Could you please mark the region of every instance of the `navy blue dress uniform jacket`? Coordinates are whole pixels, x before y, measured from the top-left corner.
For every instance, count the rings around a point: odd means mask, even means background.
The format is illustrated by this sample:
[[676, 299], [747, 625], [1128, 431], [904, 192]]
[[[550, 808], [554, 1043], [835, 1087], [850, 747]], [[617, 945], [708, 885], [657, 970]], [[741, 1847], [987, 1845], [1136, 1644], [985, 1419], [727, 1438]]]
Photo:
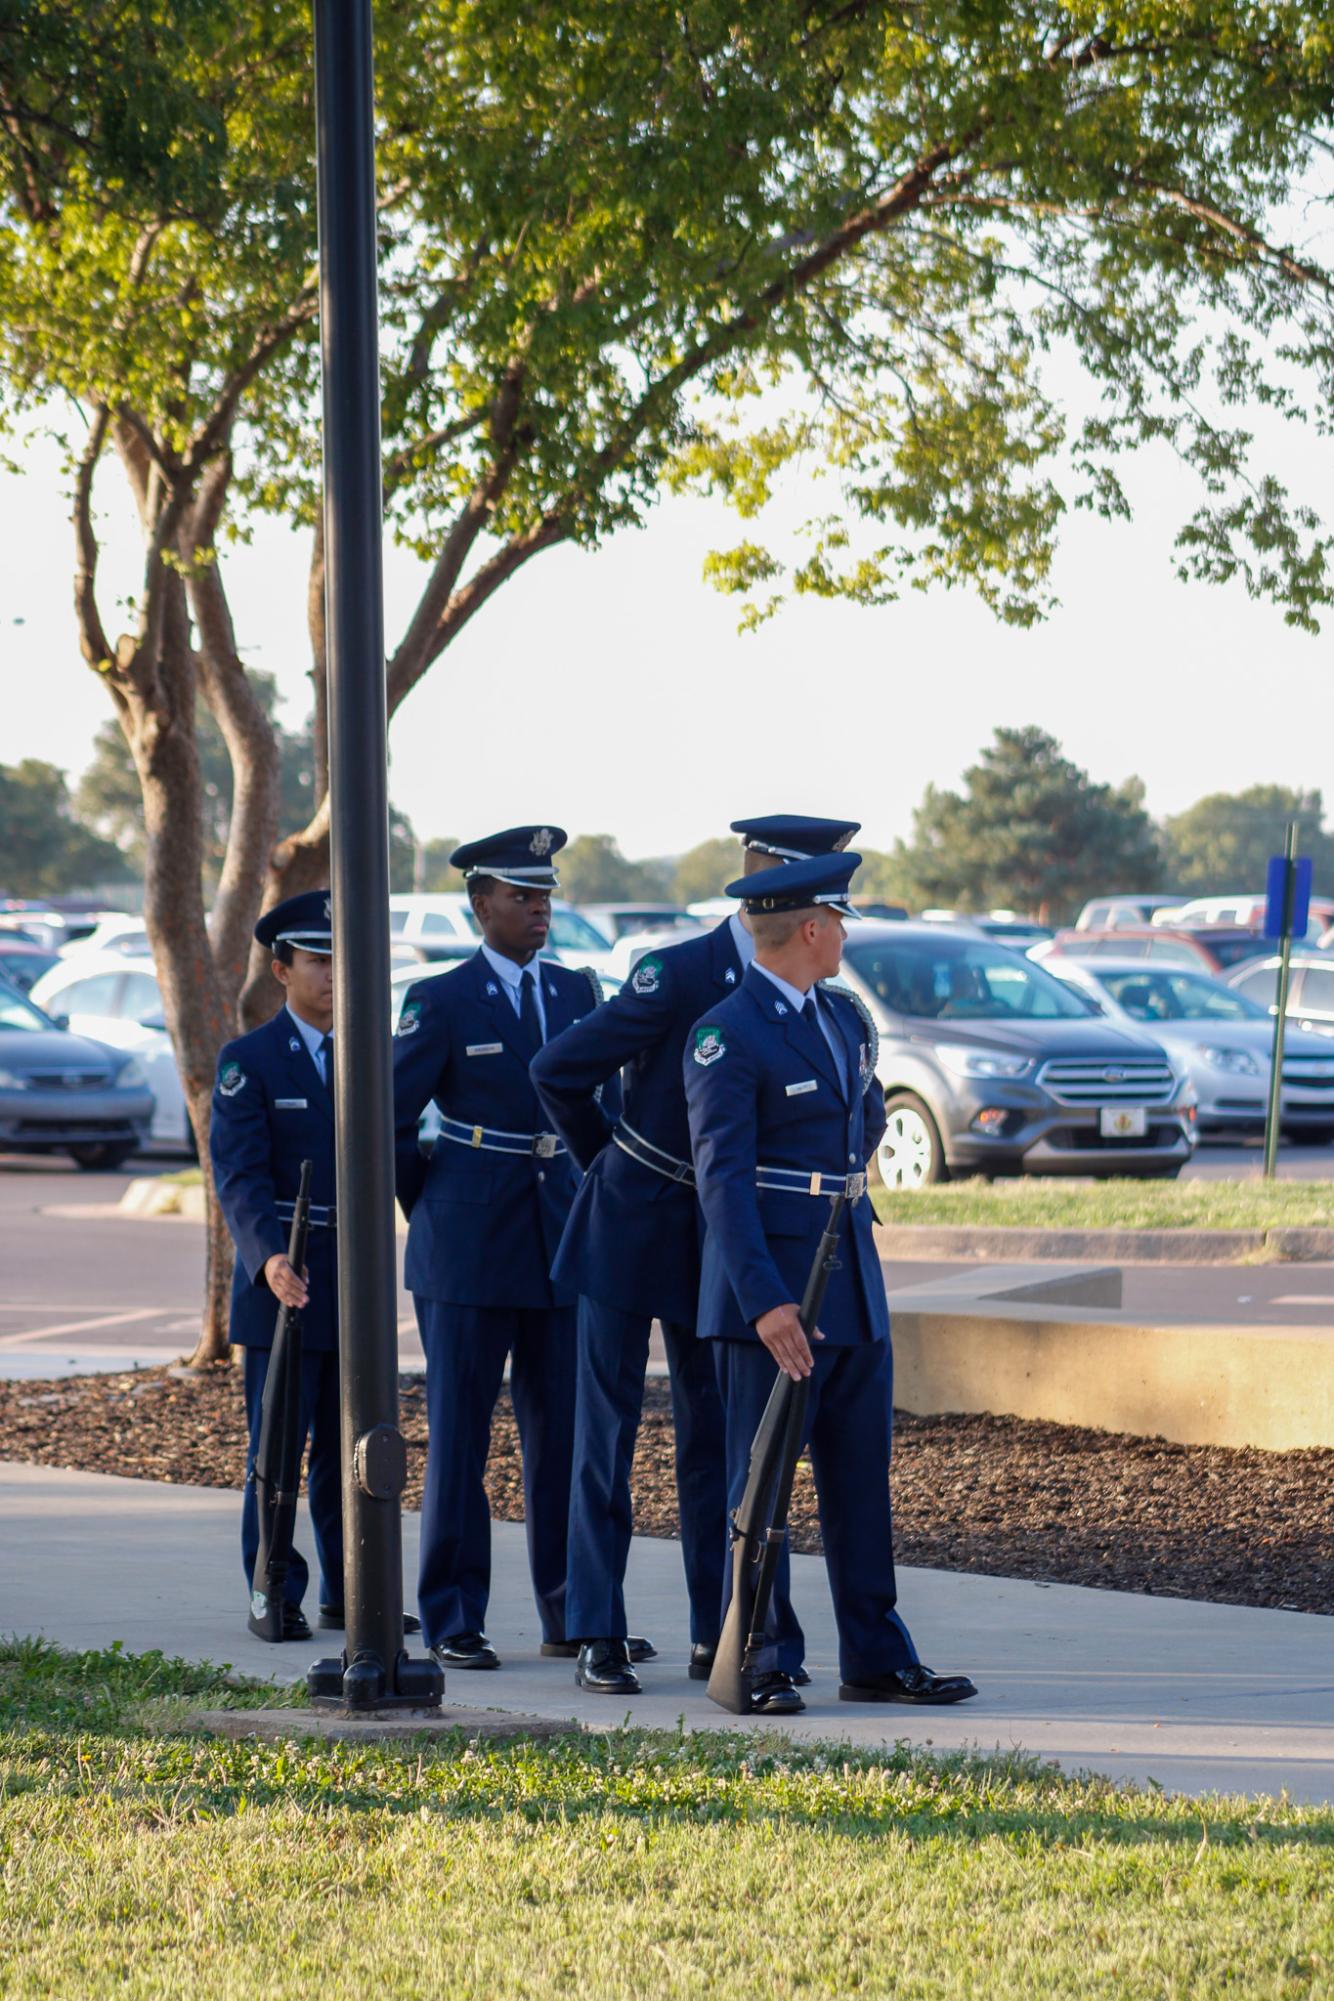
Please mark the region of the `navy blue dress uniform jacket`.
[[[413, 984], [400, 1015], [394, 1050], [397, 1189], [409, 1222], [405, 1275], [409, 1290], [422, 1297], [462, 1306], [536, 1309], [573, 1304], [574, 1292], [549, 1276], [578, 1180], [572, 1155], [496, 1150], [486, 1134], [537, 1135], [544, 1130], [543, 1114], [530, 1075], [518, 1015], [481, 951], [451, 972]], [[548, 1039], [590, 1014], [600, 998], [594, 975], [543, 960], [537, 962]], [[441, 1137], [428, 1161], [417, 1146], [417, 1120], [432, 1098], [444, 1117], [484, 1131], [477, 1146]], [[604, 1138], [611, 1119], [594, 1103], [587, 1123]]]
[[237, 1250], [232, 1291], [231, 1341], [245, 1347], [271, 1347], [279, 1305], [263, 1277], [270, 1256], [288, 1251], [291, 1215], [304, 1159], [312, 1160], [312, 1221], [306, 1258], [310, 1300], [302, 1315], [303, 1350], [308, 1353], [337, 1350], [336, 1231], [319, 1220], [334, 1204], [334, 1101], [285, 1006], [269, 1023], [227, 1044], [221, 1051], [212, 1102], [210, 1150], [219, 1202]]
[[694, 1323], [699, 1292], [700, 1230], [695, 1191], [609, 1143], [607, 1120], [591, 1118], [594, 1091], [623, 1067], [624, 1121], [651, 1148], [688, 1165], [691, 1145], [680, 1057], [693, 1023], [703, 1010], [738, 990], [743, 972], [727, 922], [706, 935], [648, 953], [616, 996], [540, 1050], [531, 1072], [547, 1116], [564, 1137], [587, 1175], [577, 1192], [553, 1270], [556, 1280], [579, 1294], [619, 1309], [689, 1326]]
[[[853, 1001], [833, 988], [819, 988], [824, 1019], [841, 1039], [846, 1088], [836, 1059], [816, 1023], [806, 1020], [754, 964], [736, 993], [699, 1019], [688, 1038], [683, 1061], [698, 1190], [706, 1225], [697, 1331], [701, 1337], [756, 1340], [753, 1323], [777, 1305], [800, 1300], [829, 1210], [826, 1199], [793, 1189], [757, 1188], [757, 1167], [777, 1168], [805, 1181], [815, 1173], [834, 1178], [862, 1172], [886, 1129], [883, 1096], [875, 1077], [871, 1033]], [[839, 1254], [820, 1321], [826, 1347], [886, 1340], [890, 1330], [885, 1290], [873, 1239], [871, 1200], [865, 1193], [844, 1215]]]

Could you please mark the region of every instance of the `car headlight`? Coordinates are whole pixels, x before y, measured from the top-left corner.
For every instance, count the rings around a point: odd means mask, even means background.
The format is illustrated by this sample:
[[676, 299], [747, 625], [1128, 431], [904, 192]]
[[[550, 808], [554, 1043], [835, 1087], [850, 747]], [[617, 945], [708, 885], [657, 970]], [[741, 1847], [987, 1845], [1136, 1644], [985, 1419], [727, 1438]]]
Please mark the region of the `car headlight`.
[[118, 1072], [115, 1080], [117, 1088], [130, 1088], [141, 1089], [146, 1087], [148, 1083], [147, 1075], [139, 1061], [135, 1058], [131, 1057]]
[[978, 1049], [971, 1049], [957, 1044], [947, 1043], [935, 1045], [935, 1053], [939, 1061], [956, 1076], [973, 1079], [991, 1079], [1016, 1078], [1025, 1074], [1031, 1067], [1031, 1059]]
[[18, 1090], [30, 1088], [30, 1079], [5, 1068], [0, 1068], [0, 1089], [11, 1090]]
[[1260, 1067], [1250, 1053], [1244, 1050], [1222, 1046], [1206, 1046], [1202, 1051], [1205, 1061], [1214, 1067], [1232, 1074], [1258, 1077], [1262, 1074]]

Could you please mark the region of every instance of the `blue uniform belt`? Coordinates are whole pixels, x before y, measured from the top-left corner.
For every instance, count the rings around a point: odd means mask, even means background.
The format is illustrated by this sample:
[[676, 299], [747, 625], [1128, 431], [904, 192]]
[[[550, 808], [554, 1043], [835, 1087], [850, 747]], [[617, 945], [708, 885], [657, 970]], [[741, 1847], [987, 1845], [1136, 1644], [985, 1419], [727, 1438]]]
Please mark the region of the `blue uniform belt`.
[[758, 1189], [788, 1192], [813, 1196], [830, 1196], [844, 1194], [850, 1203], [858, 1201], [866, 1192], [867, 1177], [864, 1171], [847, 1174], [834, 1174], [777, 1167], [760, 1164], [756, 1169], [756, 1185]]
[[673, 1182], [692, 1188], [696, 1185], [694, 1169], [689, 1162], [683, 1161], [648, 1141], [622, 1118], [611, 1135], [614, 1143], [625, 1153], [643, 1165]]
[[[331, 1204], [327, 1205], [311, 1203], [309, 1210], [309, 1221], [312, 1228], [336, 1228], [336, 1205]], [[292, 1221], [295, 1209], [295, 1201], [291, 1199], [280, 1199], [275, 1203], [280, 1222], [288, 1223]]]
[[527, 1134], [496, 1130], [466, 1123], [446, 1116], [442, 1118], [441, 1138], [474, 1149], [497, 1151], [509, 1154], [547, 1159], [565, 1154], [567, 1149], [554, 1133]]

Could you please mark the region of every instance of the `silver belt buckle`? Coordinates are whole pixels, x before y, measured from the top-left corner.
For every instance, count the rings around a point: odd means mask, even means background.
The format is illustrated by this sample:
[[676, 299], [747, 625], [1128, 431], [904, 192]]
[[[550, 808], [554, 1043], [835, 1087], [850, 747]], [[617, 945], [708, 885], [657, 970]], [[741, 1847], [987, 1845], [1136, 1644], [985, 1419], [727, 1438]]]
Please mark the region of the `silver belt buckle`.
[[555, 1134], [547, 1133], [541, 1133], [534, 1137], [532, 1149], [535, 1156], [542, 1159], [549, 1159], [555, 1156], [558, 1145], [558, 1139]]
[[866, 1191], [867, 1185], [867, 1176], [865, 1171], [860, 1171], [846, 1176], [846, 1193], [849, 1203], [854, 1203], [862, 1198]]

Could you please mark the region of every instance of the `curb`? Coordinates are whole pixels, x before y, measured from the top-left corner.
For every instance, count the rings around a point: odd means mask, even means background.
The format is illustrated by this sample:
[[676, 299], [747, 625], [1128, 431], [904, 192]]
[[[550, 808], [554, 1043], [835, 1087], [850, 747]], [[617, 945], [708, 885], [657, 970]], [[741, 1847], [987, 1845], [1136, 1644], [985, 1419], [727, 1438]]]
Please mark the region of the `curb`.
[[1107, 1260], [1119, 1263], [1229, 1265], [1265, 1260], [1292, 1263], [1334, 1261], [1334, 1229], [1286, 1227], [1258, 1230], [1152, 1229], [1030, 1229], [1012, 1226], [976, 1227], [896, 1224], [879, 1226], [881, 1258], [934, 1260], [956, 1258], [1003, 1259], [1010, 1262]]
[[202, 1184], [181, 1184], [154, 1177], [133, 1180], [126, 1189], [118, 1206], [125, 1213], [146, 1219], [169, 1217], [203, 1221], [205, 1217], [205, 1194]]

